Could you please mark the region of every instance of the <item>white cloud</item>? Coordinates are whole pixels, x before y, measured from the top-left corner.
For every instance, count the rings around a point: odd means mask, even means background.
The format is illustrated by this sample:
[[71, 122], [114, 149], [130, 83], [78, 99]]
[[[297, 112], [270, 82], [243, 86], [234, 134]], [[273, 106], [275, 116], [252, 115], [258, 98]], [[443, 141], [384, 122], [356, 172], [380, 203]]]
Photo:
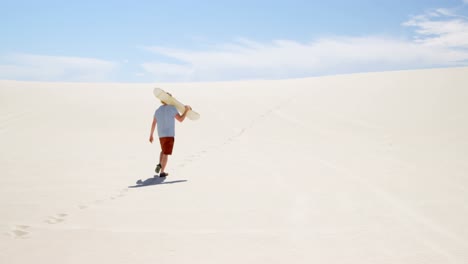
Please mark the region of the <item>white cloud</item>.
[[283, 40], [278, 40], [271, 43], [243, 42], [228, 43], [209, 51], [195, 51], [157, 47], [150, 48], [153, 52], [179, 60], [183, 64], [149, 63], [144, 65], [144, 69], [161, 81], [214, 80], [285, 78], [303, 77], [327, 74], [346, 73], [368, 71], [378, 71], [439, 66], [456, 65], [461, 61], [468, 59], [468, 51], [453, 50], [442, 46], [431, 46], [418, 43], [376, 36], [356, 38], [351, 37], [333, 38], [327, 38], [307, 43]]
[[30, 80], [41, 81], [100, 81], [105, 80], [108, 75], [119, 65], [117, 63], [91, 58], [74, 57], [52, 56], [25, 54], [10, 54], [0, 58], [0, 79]]
[[251, 79], [267, 79], [303, 77], [330, 74], [407, 69], [433, 67], [466, 65], [468, 58], [468, 22], [465, 17], [457, 15], [455, 11], [448, 9], [437, 9], [422, 15], [413, 17], [402, 25], [409, 28], [414, 28], [415, 38], [407, 40], [381, 36], [353, 37], [338, 37], [318, 39], [308, 43], [304, 43], [288, 40], [276, 40], [269, 43], [262, 43], [244, 39], [218, 45], [209, 50], [198, 51], [179, 49], [173, 49], [159, 46], [147, 47], [153, 53], [177, 60], [180, 63], [165, 63], [157, 62], [147, 63], [143, 65], [144, 70], [154, 76], [158, 81], [200, 81]]
[[184, 79], [180, 81], [189, 80], [192, 73], [192, 68], [184, 65], [171, 64], [163, 63], [145, 63], [141, 65], [145, 71], [155, 76], [164, 76], [165, 79], [172, 79], [174, 78], [179, 79], [183, 78]]
[[417, 35], [415, 39], [416, 42], [429, 46], [435, 46], [449, 48], [468, 48], [468, 19], [465, 17], [456, 15], [454, 12], [446, 9], [438, 9], [438, 10], [419, 16], [413, 18], [402, 25], [415, 27]]

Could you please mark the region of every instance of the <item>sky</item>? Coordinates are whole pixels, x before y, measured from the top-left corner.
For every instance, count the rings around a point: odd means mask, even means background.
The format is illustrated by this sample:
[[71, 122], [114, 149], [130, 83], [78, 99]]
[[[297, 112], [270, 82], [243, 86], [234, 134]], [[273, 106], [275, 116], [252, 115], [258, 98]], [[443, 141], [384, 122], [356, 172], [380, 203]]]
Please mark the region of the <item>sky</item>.
[[64, 1], [0, 0], [0, 80], [71, 82], [185, 82], [299, 78], [351, 73], [468, 66], [468, 0], [410, 0], [406, 1], [378, 0], [277, 1], [273, 0], [195, 1], [86, 0]]

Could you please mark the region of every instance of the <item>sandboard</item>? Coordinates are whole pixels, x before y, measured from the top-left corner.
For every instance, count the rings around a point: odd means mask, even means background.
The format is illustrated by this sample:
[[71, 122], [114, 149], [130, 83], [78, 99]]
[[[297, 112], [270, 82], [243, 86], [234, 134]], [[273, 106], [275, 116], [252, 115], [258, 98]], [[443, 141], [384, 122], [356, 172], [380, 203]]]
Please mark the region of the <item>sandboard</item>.
[[[153, 92], [156, 97], [160, 100], [165, 102], [166, 104], [175, 106], [179, 113], [182, 114], [185, 112], [185, 105], [180, 102], [174, 97], [168, 94], [163, 90], [159, 88], [154, 88]], [[192, 110], [189, 110], [186, 116], [188, 119], [193, 120], [197, 120], [200, 118], [200, 114]]]

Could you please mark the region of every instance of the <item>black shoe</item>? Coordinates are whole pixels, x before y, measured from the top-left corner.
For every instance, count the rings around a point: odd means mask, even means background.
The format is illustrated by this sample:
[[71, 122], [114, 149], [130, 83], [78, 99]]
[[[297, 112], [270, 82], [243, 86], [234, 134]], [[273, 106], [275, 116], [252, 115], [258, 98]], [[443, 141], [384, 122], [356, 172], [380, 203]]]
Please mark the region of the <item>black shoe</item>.
[[158, 173], [160, 172], [161, 168], [161, 164], [158, 164], [155, 169], [155, 172]]
[[160, 174], [159, 177], [166, 177], [170, 174], [164, 172]]

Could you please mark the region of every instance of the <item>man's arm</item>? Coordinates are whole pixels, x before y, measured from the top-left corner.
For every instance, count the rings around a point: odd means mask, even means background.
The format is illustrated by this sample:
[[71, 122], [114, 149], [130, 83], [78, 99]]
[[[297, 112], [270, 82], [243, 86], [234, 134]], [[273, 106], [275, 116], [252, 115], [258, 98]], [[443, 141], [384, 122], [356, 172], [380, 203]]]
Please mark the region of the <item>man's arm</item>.
[[178, 114], [177, 113], [175, 117], [179, 122], [183, 122], [185, 120], [186, 114], [187, 114], [190, 109], [191, 111], [191, 107], [186, 105], [185, 108], [185, 110], [183, 114], [182, 115]]
[[154, 139], [153, 136], [157, 122], [156, 118], [154, 116], [151, 128], [151, 131], [149, 141], [152, 143]]

